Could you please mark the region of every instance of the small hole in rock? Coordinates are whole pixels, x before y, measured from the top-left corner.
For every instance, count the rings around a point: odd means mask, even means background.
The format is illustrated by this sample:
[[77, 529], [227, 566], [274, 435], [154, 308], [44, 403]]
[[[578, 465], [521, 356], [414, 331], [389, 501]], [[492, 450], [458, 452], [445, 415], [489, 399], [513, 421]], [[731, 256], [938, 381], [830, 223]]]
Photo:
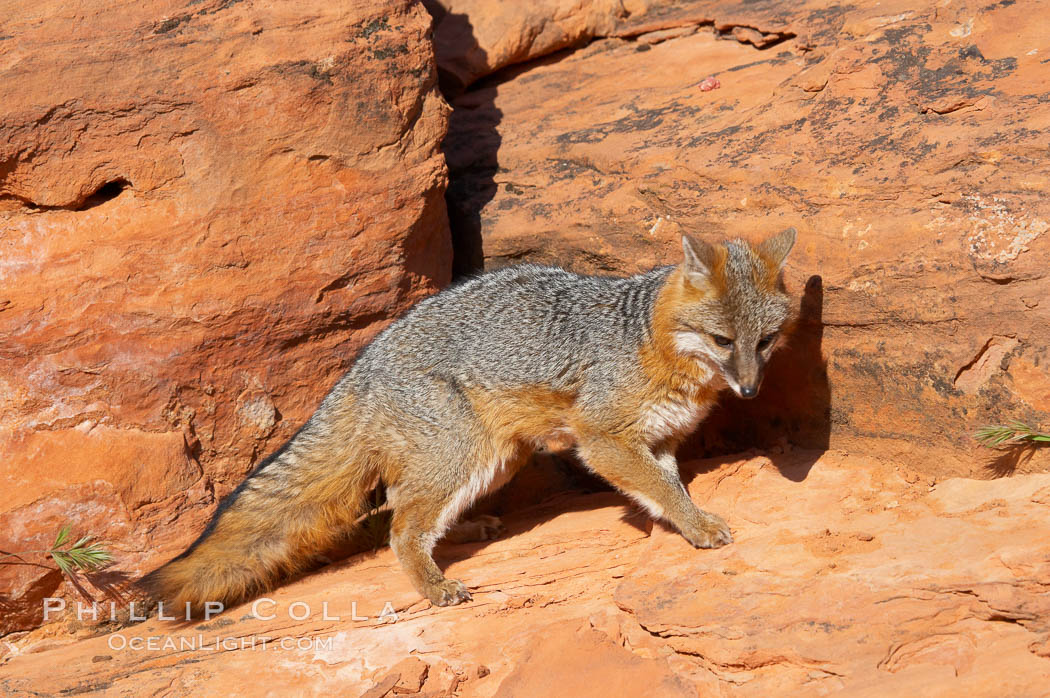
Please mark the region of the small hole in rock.
[[130, 182], [124, 179], [119, 179], [107, 183], [101, 187], [95, 192], [84, 200], [84, 201], [76, 210], [83, 211], [100, 205], [114, 199], [118, 196], [127, 188], [131, 186]]

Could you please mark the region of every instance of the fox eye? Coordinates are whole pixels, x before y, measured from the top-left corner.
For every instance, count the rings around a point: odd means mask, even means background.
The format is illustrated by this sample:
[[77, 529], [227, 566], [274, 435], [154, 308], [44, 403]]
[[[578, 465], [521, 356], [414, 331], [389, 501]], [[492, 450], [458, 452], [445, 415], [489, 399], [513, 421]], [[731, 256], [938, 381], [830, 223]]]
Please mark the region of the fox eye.
[[757, 344], [757, 348], [760, 350], [763, 350], [769, 347], [777, 337], [777, 333], [774, 332], [761, 338]]
[[733, 340], [722, 335], [712, 334], [712, 338], [717, 345], [724, 347], [728, 347], [733, 344]]

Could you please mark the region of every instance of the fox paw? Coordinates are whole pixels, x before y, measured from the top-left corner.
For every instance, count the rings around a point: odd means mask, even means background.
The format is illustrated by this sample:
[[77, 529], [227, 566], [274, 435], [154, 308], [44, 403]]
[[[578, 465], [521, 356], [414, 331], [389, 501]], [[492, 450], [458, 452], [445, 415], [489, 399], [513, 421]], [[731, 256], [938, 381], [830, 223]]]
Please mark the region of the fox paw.
[[698, 528], [693, 531], [683, 533], [684, 537], [696, 548], [718, 548], [733, 542], [730, 530], [726, 522], [719, 516], [706, 513]]
[[472, 596], [464, 584], [457, 580], [451, 579], [445, 579], [444, 581], [430, 587], [427, 591], [426, 596], [434, 606], [448, 606], [455, 605], [472, 600]]
[[487, 515], [481, 515], [476, 518], [458, 523], [452, 527], [446, 537], [450, 541], [456, 543], [464, 543], [494, 540], [500, 537], [506, 531], [499, 517]]

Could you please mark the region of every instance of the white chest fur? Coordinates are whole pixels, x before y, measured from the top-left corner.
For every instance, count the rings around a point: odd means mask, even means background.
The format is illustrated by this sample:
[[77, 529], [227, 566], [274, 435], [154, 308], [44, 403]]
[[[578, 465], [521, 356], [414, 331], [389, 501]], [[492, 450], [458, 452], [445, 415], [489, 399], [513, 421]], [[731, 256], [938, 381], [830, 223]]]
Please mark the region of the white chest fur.
[[692, 431], [707, 412], [709, 406], [705, 404], [699, 404], [687, 397], [672, 397], [656, 402], [650, 403], [644, 407], [641, 423], [643, 431], [653, 442], [675, 435], [684, 434]]

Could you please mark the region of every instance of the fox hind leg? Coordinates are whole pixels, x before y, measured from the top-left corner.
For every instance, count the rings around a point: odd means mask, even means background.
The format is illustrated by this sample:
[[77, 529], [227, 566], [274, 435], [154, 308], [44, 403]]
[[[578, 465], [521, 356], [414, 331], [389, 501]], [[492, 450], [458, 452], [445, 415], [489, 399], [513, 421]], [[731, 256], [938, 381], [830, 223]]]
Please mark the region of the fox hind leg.
[[[400, 485], [390, 488], [388, 494], [394, 511], [391, 527], [391, 546], [405, 571], [419, 592], [437, 606], [453, 605], [471, 600], [470, 592], [460, 581], [446, 578], [432, 558], [433, 548], [462, 512], [474, 501], [488, 490], [501, 467], [497, 465], [478, 468], [461, 478], [446, 479], [442, 484], [434, 481], [413, 483], [415, 487]], [[431, 472], [452, 470], [434, 468]]]
[[434, 508], [428, 503], [407, 502], [399, 509], [395, 509], [391, 530], [391, 546], [403, 568], [417, 590], [435, 605], [440, 606], [453, 605], [471, 600], [471, 596], [465, 585], [456, 580], [446, 578], [432, 558], [432, 548], [442, 532], [440, 525], [441, 511]]

